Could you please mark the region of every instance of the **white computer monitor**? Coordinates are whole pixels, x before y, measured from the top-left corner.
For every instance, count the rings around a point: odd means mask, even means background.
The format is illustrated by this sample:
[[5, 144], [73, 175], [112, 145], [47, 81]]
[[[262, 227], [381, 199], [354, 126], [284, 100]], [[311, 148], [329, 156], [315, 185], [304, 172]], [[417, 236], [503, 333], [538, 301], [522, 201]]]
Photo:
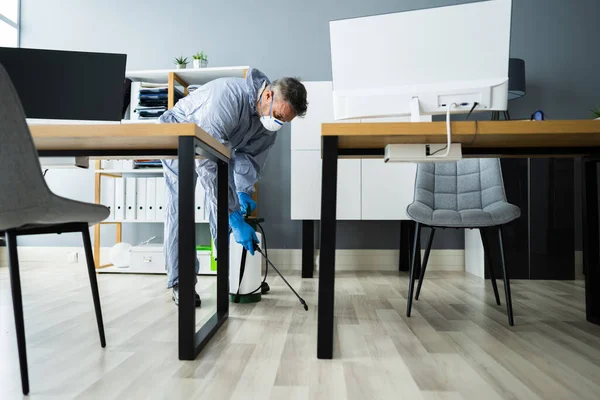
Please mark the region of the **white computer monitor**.
[[446, 114], [452, 103], [451, 113], [465, 113], [471, 110], [474, 103], [478, 103], [474, 111], [502, 111], [507, 109], [509, 52], [512, 0], [492, 0], [467, 4], [339, 20], [330, 22], [330, 37], [334, 99], [334, 116], [336, 120], [344, 119], [403, 116], [412, 115], [414, 121], [418, 120], [419, 113], [429, 115]]

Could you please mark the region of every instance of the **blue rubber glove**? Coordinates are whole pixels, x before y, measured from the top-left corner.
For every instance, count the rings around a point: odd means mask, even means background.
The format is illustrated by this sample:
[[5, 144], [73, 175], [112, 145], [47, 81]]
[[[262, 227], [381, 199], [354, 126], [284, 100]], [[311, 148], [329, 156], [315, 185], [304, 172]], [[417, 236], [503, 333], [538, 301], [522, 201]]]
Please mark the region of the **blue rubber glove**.
[[246, 193], [242, 192], [238, 192], [238, 196], [240, 204], [241, 211], [243, 215], [248, 215], [250, 214], [256, 209], [257, 205], [255, 201]]
[[251, 255], [254, 255], [254, 242], [259, 243], [259, 241], [253, 228], [244, 221], [244, 217], [240, 211], [236, 211], [231, 213], [229, 217], [229, 223], [233, 233], [235, 239], [237, 243], [242, 245]]

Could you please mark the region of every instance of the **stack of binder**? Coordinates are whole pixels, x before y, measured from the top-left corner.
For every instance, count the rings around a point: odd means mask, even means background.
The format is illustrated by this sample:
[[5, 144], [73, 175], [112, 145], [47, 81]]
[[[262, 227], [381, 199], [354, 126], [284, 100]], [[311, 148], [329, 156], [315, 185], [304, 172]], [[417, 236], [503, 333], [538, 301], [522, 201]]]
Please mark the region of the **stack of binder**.
[[[132, 119], [149, 119], [147, 120], [158, 119], [168, 108], [168, 85], [164, 83], [133, 82], [131, 90], [132, 104], [132, 108], [134, 111], [132, 115]], [[182, 98], [183, 94], [179, 90], [175, 89], [175, 102]]]
[[157, 168], [162, 168], [162, 165], [160, 160], [134, 160], [133, 165], [134, 163], [134, 169]]
[[[110, 209], [109, 221], [164, 222], [166, 205], [165, 200], [165, 177], [134, 177], [112, 178], [103, 176], [101, 180], [101, 203]], [[205, 208], [205, 194], [202, 186], [198, 181], [195, 191], [195, 222], [205, 222], [208, 218], [208, 214]]]

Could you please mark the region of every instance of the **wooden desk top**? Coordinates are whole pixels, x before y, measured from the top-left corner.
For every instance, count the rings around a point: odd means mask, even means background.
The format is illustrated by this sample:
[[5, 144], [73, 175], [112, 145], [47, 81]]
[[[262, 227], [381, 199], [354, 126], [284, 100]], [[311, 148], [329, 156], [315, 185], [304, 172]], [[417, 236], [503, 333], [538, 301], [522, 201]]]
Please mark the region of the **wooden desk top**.
[[78, 125], [30, 125], [29, 127], [37, 150], [166, 150], [178, 150], [178, 136], [195, 136], [226, 157], [230, 158], [230, 150], [195, 124], [190, 123], [172, 124], [162, 124], [150, 123], [148, 124], [122, 124]]
[[[515, 121], [473, 121], [451, 122], [452, 143], [461, 143], [464, 148], [500, 148], [572, 147], [600, 147], [600, 120], [577, 120], [531, 121], [513, 120]], [[361, 123], [322, 123], [322, 136], [339, 136], [338, 148], [349, 149], [374, 149], [383, 148], [388, 144], [425, 143], [446, 143], [446, 122], [439, 122]]]

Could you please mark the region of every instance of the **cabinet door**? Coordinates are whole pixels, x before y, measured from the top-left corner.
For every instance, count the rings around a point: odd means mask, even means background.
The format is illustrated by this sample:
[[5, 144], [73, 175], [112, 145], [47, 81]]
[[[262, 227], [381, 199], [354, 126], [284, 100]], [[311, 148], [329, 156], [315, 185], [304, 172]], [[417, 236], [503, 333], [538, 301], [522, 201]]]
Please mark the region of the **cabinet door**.
[[405, 211], [407, 206], [413, 201], [414, 195], [414, 186], [416, 170], [416, 163], [386, 163], [381, 159], [363, 159], [361, 167], [362, 175], [362, 220], [395, 220], [408, 219]]
[[[315, 220], [320, 219], [321, 203], [321, 188], [322, 164], [320, 151], [299, 151], [291, 151], [291, 219], [298, 220]], [[338, 161], [337, 206], [337, 220], [361, 220], [361, 160], [356, 159]]]

